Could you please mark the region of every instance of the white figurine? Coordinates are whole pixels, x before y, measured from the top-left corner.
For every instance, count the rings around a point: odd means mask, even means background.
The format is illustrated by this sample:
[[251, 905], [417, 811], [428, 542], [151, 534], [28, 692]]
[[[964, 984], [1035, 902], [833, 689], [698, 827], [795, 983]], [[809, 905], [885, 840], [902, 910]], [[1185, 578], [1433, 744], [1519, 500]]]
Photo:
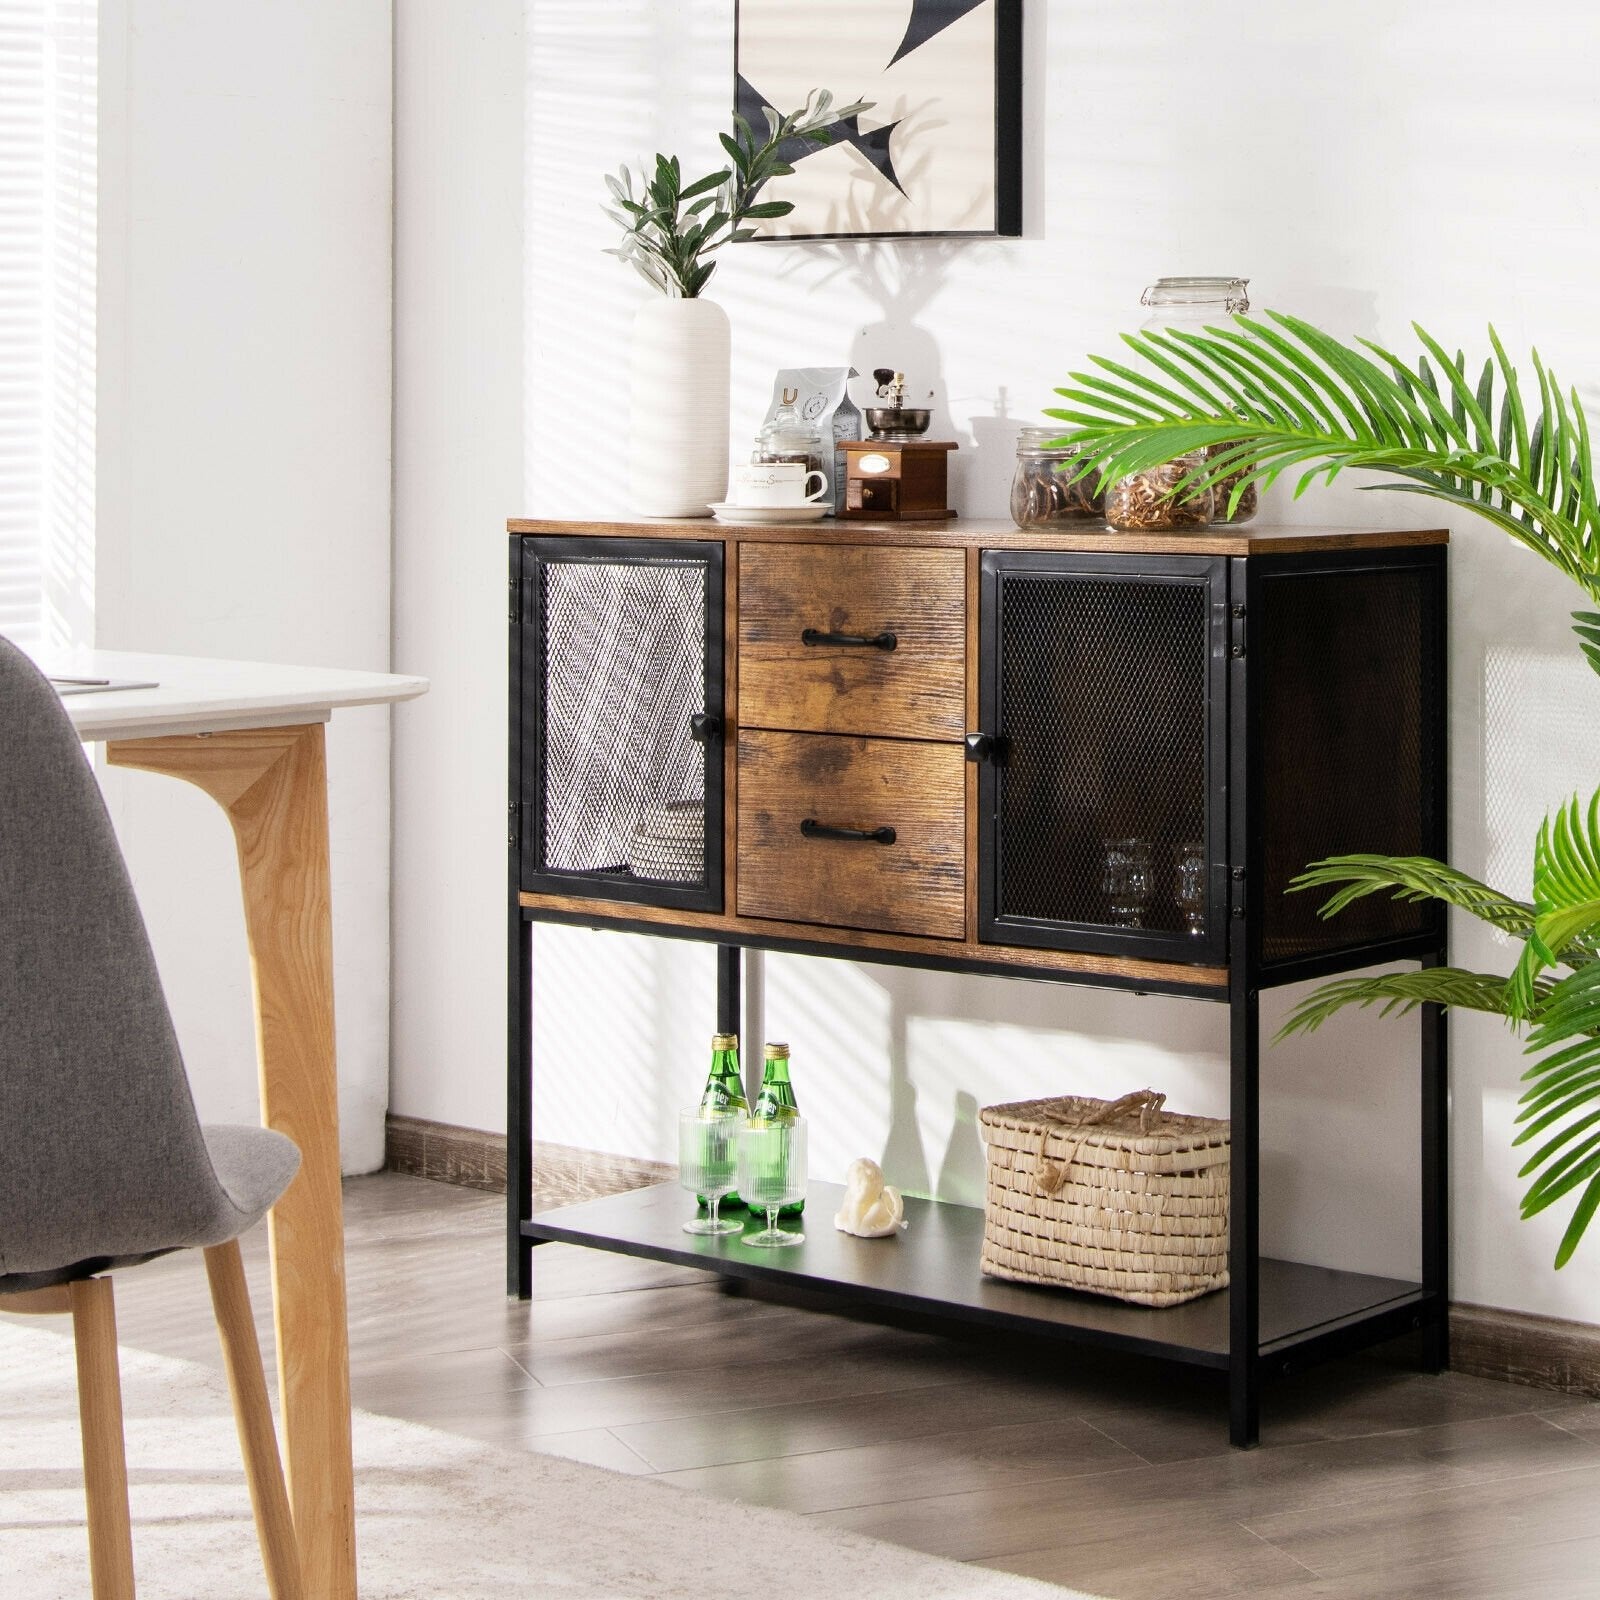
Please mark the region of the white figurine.
[[835, 1215], [835, 1227], [841, 1231], [866, 1238], [889, 1236], [905, 1228], [903, 1200], [898, 1190], [884, 1184], [881, 1167], [869, 1158], [859, 1158], [851, 1163], [846, 1175], [846, 1192], [842, 1209]]

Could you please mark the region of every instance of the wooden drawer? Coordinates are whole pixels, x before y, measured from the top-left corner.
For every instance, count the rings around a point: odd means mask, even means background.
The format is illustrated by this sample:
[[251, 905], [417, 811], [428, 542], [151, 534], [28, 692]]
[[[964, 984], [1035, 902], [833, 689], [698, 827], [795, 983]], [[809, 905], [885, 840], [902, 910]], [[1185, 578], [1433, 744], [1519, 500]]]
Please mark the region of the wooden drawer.
[[[740, 915], [951, 938], [964, 935], [965, 836], [963, 751], [959, 745], [744, 729], [738, 737], [738, 847], [737, 905]], [[892, 844], [806, 835], [801, 826], [807, 818], [826, 827], [895, 831]]]
[[[739, 547], [739, 720], [741, 725], [921, 739], [960, 739], [965, 731], [965, 585], [963, 552], [954, 549], [880, 548], [846, 545], [743, 543]], [[868, 638], [894, 634], [894, 649], [804, 642], [806, 630]]]

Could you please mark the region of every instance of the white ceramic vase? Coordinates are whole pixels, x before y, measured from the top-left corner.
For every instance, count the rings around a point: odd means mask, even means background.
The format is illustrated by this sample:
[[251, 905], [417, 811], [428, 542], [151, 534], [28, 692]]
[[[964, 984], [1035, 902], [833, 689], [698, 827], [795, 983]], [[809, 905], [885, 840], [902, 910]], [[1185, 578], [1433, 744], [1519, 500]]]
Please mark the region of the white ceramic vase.
[[728, 484], [729, 426], [730, 325], [725, 311], [713, 301], [657, 296], [643, 303], [634, 319], [631, 354], [631, 419], [627, 446], [633, 511], [648, 518], [708, 516], [710, 503], [723, 500]]

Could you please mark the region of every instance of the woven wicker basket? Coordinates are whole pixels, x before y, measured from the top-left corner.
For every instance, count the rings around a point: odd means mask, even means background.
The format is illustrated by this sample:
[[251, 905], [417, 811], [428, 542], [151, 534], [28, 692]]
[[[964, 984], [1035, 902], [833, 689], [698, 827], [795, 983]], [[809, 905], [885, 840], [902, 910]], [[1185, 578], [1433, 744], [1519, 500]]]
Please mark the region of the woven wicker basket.
[[1163, 1112], [1164, 1095], [1145, 1089], [1112, 1102], [1086, 1097], [1063, 1097], [990, 1106], [980, 1112], [989, 1157], [982, 1269], [988, 1275], [1093, 1292], [1151, 1306], [1173, 1306], [1227, 1285], [1230, 1173], [1229, 1121]]

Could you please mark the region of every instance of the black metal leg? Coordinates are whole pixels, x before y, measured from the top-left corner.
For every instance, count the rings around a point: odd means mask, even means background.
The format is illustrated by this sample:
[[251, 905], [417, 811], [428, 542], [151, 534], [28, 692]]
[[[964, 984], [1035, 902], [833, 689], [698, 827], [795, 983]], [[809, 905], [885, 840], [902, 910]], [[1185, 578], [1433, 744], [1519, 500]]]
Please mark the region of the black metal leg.
[[1247, 1449], [1258, 1444], [1261, 1376], [1259, 1352], [1259, 993], [1238, 969], [1245, 963], [1237, 963], [1230, 992], [1231, 1122], [1230, 1271], [1230, 1348], [1229, 1367], [1230, 1437], [1233, 1445]]
[[521, 1225], [532, 1213], [531, 1027], [532, 929], [514, 899], [511, 911], [508, 1036], [508, 1098], [506, 1203], [507, 1221], [507, 1295], [525, 1300], [532, 1296], [532, 1242], [522, 1237]]
[[742, 1031], [741, 1018], [741, 989], [742, 949], [737, 946], [717, 945], [717, 1032], [728, 1034], [738, 1034]]
[[[1421, 1204], [1423, 1285], [1432, 1298], [1422, 1341], [1421, 1362], [1424, 1372], [1439, 1373], [1449, 1366], [1449, 1172], [1449, 1085], [1446, 1014], [1443, 1007], [1430, 1004], [1421, 1007]], [[1443, 965], [1446, 958], [1444, 951], [1423, 961], [1423, 967]]]

